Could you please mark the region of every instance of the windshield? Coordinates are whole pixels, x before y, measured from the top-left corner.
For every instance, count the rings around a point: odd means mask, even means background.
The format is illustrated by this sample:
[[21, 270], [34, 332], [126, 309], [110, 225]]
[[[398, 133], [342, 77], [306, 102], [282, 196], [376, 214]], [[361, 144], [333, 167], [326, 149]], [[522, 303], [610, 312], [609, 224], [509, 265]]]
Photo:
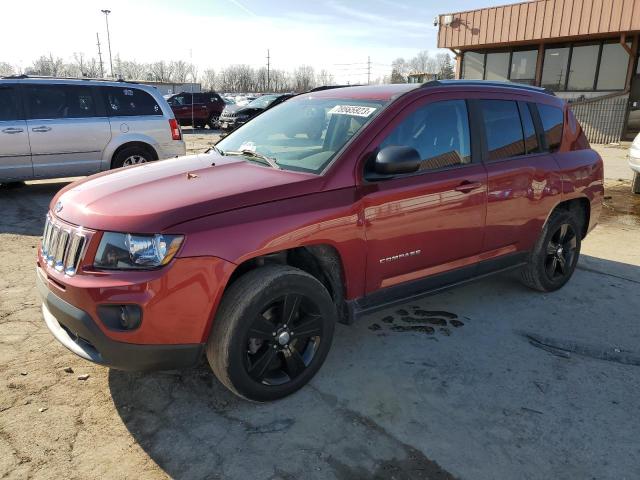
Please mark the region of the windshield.
[[257, 108], [266, 108], [274, 101], [279, 97], [276, 95], [264, 95], [252, 101], [246, 107]]
[[385, 106], [387, 102], [344, 99], [318, 99], [297, 97], [266, 111], [226, 137], [216, 145], [219, 150], [234, 152], [250, 151], [273, 159], [283, 169], [304, 171], [320, 173], [342, 147], [368, 122]]

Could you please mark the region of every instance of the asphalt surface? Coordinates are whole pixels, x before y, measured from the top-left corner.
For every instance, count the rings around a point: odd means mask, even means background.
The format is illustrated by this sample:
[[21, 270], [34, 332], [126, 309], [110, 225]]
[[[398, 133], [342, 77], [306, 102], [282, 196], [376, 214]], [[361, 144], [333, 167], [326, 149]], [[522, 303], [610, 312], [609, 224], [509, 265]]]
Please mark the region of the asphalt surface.
[[88, 364], [57, 344], [43, 324], [34, 283], [34, 256], [48, 202], [63, 182], [43, 182], [16, 189], [0, 188], [0, 254], [0, 401], [0, 477], [5, 478], [80, 478], [341, 479], [515, 479], [640, 479], [640, 325], [638, 321], [640, 276], [639, 205], [624, 182], [608, 182], [608, 204], [602, 224], [583, 242], [584, 255], [572, 281], [558, 293], [542, 294], [525, 289], [510, 275], [502, 275], [363, 318], [353, 326], [338, 325], [330, 357], [310, 385], [291, 397], [269, 404], [255, 404], [238, 399], [221, 386], [205, 364], [191, 370], [147, 374], [125, 373]]

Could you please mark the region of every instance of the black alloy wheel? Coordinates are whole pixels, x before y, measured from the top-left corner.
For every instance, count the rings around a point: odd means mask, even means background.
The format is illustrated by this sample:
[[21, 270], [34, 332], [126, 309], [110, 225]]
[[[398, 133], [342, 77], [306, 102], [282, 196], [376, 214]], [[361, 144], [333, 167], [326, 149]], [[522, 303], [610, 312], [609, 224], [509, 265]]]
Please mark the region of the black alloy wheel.
[[562, 280], [565, 276], [570, 275], [572, 271], [571, 267], [575, 260], [577, 248], [577, 236], [575, 230], [571, 224], [566, 223], [559, 226], [548, 241], [546, 249], [545, 270], [548, 277], [552, 282]]
[[291, 293], [284, 296], [270, 305], [252, 322], [247, 335], [247, 354], [245, 360], [245, 368], [251, 378], [266, 385], [282, 385], [299, 377], [312, 362], [322, 341], [322, 319], [318, 307], [309, 299], [300, 295]]

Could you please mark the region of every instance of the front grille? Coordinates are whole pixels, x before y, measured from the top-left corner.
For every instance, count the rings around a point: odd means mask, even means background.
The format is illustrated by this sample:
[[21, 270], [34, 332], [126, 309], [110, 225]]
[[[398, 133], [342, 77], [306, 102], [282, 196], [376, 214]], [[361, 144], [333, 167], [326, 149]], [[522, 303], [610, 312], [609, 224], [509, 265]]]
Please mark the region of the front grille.
[[42, 241], [42, 255], [48, 265], [59, 272], [63, 272], [67, 275], [71, 276], [75, 274], [81, 261], [86, 243], [86, 236], [82, 234], [80, 230], [55, 223], [49, 215], [47, 215]]

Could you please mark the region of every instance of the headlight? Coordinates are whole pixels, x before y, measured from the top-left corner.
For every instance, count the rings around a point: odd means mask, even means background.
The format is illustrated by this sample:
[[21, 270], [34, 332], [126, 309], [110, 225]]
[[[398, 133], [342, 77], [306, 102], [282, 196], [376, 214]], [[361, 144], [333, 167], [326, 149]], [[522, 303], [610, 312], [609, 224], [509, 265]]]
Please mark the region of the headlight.
[[105, 232], [98, 247], [94, 262], [94, 267], [106, 269], [148, 269], [163, 266], [170, 262], [178, 250], [184, 238], [182, 235], [165, 235], [161, 234], [151, 235], [142, 235]]
[[247, 114], [240, 114], [236, 116], [237, 121], [238, 120], [245, 120], [249, 118], [251, 116]]

